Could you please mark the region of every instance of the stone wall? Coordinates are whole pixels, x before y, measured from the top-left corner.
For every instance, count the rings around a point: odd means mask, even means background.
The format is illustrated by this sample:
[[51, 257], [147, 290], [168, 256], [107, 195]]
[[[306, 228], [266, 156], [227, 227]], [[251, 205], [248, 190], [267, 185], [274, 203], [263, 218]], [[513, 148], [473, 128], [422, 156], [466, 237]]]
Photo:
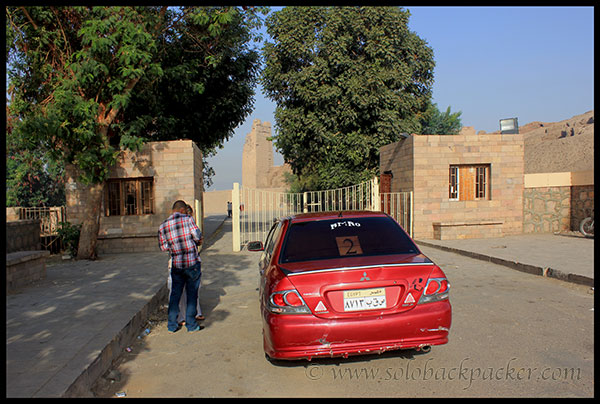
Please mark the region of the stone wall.
[[524, 215], [523, 226], [523, 233], [552, 233], [572, 231], [578, 231], [581, 220], [594, 212], [594, 171], [581, 171], [579, 172], [537, 173], [525, 175], [524, 203], [523, 210]]
[[33, 220], [6, 221], [6, 253], [21, 251], [41, 250], [40, 235], [40, 222], [41, 221], [38, 219]]
[[227, 201], [232, 202], [232, 190], [222, 190], [218, 191], [208, 191], [203, 194], [204, 202], [204, 210], [205, 216], [211, 215], [220, 215], [227, 214]]
[[[138, 152], [125, 151], [121, 155], [116, 166], [110, 169], [108, 179], [153, 177], [153, 214], [106, 216], [104, 206], [102, 210], [97, 248], [99, 253], [130, 251], [158, 251], [157, 231], [160, 225], [170, 214], [173, 202], [179, 199], [184, 200], [194, 208], [197, 221], [202, 229], [202, 200], [203, 186], [201, 150], [190, 140], [176, 140], [178, 141], [149, 142]], [[76, 171], [72, 165], [66, 169], [67, 176], [66, 193], [68, 220], [74, 224], [81, 223], [87, 198], [86, 186], [76, 180]], [[199, 203], [199, 210], [196, 206], [196, 199]]]
[[7, 207], [6, 210], [6, 220], [7, 222], [14, 221], [18, 221], [19, 219], [19, 207]]
[[273, 147], [272, 142], [268, 139], [271, 135], [271, 126], [270, 122], [264, 122], [254, 119], [251, 132], [247, 134], [243, 148], [242, 159], [242, 186], [254, 189], [270, 189], [282, 191], [286, 191], [287, 185], [284, 180], [285, 173], [291, 173], [290, 165], [273, 166]]
[[45, 259], [51, 253], [48, 251], [41, 250], [40, 235], [40, 219], [33, 220], [23, 220], [6, 222], [6, 293], [13, 292], [36, 281], [46, 278], [46, 270]]
[[46, 278], [46, 259], [50, 252], [42, 249], [37, 251], [20, 251], [8, 253], [6, 257], [6, 291], [7, 293], [16, 291], [21, 288], [35, 282]]
[[570, 187], [540, 187], [538, 188], [528, 188], [524, 190], [523, 225], [523, 233], [544, 233], [566, 231], [570, 229], [571, 194]]
[[[380, 148], [380, 172], [392, 171], [391, 192], [412, 191], [414, 200], [414, 230], [413, 237], [417, 239], [430, 239], [441, 236], [434, 234], [434, 223], [438, 223], [438, 228], [450, 230], [454, 238], [471, 238], [515, 234], [522, 233], [523, 209], [523, 139], [521, 135], [477, 134], [473, 131], [455, 135], [414, 135], [395, 143]], [[451, 200], [449, 196], [449, 165], [465, 165], [485, 164], [490, 166], [488, 199], [474, 200]], [[456, 233], [453, 225], [461, 231]]]
[[578, 231], [580, 222], [585, 218], [591, 215], [594, 216], [594, 185], [581, 185], [577, 186], [573, 186], [571, 189], [571, 230]]

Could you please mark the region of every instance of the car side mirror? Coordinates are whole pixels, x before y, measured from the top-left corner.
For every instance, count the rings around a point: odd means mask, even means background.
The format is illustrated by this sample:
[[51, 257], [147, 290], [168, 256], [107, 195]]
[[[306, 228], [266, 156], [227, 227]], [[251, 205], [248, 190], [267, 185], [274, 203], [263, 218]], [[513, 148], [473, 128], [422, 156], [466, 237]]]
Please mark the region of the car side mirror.
[[247, 250], [250, 251], [263, 251], [264, 249], [263, 243], [260, 241], [252, 241], [247, 244]]

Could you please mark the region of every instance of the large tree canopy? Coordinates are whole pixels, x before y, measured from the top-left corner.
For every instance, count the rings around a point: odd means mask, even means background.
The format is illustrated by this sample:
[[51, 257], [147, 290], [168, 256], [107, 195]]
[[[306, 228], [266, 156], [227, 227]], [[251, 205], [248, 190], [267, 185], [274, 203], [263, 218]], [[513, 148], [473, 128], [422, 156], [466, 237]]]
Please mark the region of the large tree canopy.
[[408, 29], [409, 12], [397, 7], [287, 7], [267, 18], [266, 25], [273, 42], [267, 42], [263, 50], [265, 66], [261, 79], [266, 95], [276, 103], [275, 119], [277, 128], [274, 143], [299, 179], [302, 189], [323, 189], [349, 185], [372, 177], [377, 171], [380, 146], [396, 141], [402, 132], [421, 133], [420, 117], [429, 106], [434, 67], [433, 52], [426, 42]]
[[248, 46], [252, 30], [259, 25], [262, 8], [137, 6], [133, 7], [7, 7], [7, 64], [10, 98], [8, 112], [14, 119], [10, 132], [20, 139], [24, 147], [46, 150], [54, 161], [78, 166], [83, 182], [90, 184], [91, 199], [82, 228], [79, 258], [94, 258], [98, 228], [103, 182], [122, 149], [138, 149], [145, 140], [192, 139], [206, 155], [222, 144], [251, 111], [257, 71], [258, 52]]

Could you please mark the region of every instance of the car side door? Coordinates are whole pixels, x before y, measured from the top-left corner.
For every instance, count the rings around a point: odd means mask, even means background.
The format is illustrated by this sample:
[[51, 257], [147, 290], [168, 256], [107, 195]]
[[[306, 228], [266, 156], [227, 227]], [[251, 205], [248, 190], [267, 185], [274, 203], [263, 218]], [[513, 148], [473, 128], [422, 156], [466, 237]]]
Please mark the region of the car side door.
[[260, 276], [260, 288], [261, 294], [265, 284], [265, 279], [264, 275], [267, 269], [271, 264], [271, 260], [273, 252], [281, 233], [282, 224], [280, 221], [276, 221], [272, 226], [268, 234], [264, 245], [264, 249], [258, 263]]

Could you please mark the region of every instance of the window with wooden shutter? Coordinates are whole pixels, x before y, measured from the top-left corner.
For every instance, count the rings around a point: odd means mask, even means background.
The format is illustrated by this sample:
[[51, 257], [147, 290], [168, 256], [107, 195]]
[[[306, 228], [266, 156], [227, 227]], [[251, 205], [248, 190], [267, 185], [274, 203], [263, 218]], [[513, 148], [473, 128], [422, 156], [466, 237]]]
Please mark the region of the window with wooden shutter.
[[153, 178], [149, 177], [143, 178], [110, 179], [106, 181], [105, 204], [105, 216], [133, 215], [153, 214]]
[[479, 164], [477, 165], [451, 165], [449, 177], [449, 199], [462, 201], [467, 200], [486, 200], [490, 199], [490, 164]]

